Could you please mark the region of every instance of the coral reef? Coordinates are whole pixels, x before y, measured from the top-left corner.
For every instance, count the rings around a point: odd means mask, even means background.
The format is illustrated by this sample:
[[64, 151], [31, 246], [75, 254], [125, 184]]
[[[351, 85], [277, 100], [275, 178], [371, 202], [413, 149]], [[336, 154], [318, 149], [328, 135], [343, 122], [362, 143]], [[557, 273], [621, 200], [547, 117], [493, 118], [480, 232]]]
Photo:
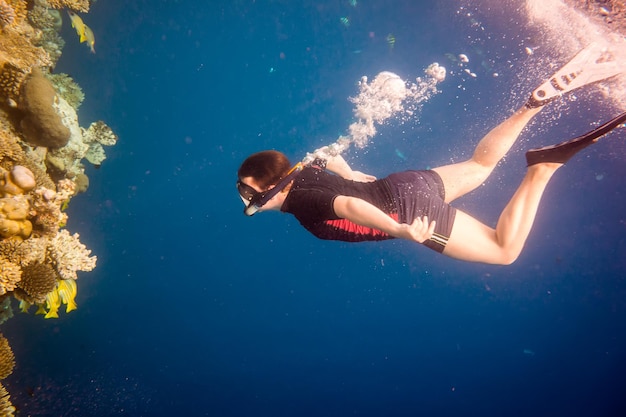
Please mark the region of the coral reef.
[[[104, 146], [113, 146], [118, 138], [103, 121], [92, 122], [88, 128], [81, 127], [76, 111], [84, 99], [83, 91], [67, 74], [53, 74], [54, 65], [61, 55], [64, 43], [59, 34], [62, 20], [59, 8], [87, 12], [91, 3], [87, 0], [0, 0], [0, 324], [13, 316], [10, 300], [18, 299], [21, 310], [27, 312], [31, 306], [37, 306], [36, 314], [42, 314], [46, 318], [58, 318], [61, 307], [68, 313], [77, 308], [76, 302], [78, 271], [92, 271], [98, 260], [79, 239], [79, 235], [65, 229], [68, 217], [64, 210], [71, 199], [87, 188], [89, 181], [85, 173], [84, 161], [99, 166], [105, 159]], [[0, 380], [13, 371], [15, 360], [7, 339], [0, 335]], [[11, 415], [15, 412], [5, 388], [0, 384], [0, 416]]]
[[41, 30], [41, 35], [34, 43], [35, 46], [39, 46], [46, 50], [49, 55], [52, 66], [54, 66], [62, 54], [62, 50], [65, 44], [59, 33], [62, 26], [62, 20], [60, 10], [50, 10], [44, 1], [35, 1], [31, 9], [28, 14], [28, 18], [33, 27]]

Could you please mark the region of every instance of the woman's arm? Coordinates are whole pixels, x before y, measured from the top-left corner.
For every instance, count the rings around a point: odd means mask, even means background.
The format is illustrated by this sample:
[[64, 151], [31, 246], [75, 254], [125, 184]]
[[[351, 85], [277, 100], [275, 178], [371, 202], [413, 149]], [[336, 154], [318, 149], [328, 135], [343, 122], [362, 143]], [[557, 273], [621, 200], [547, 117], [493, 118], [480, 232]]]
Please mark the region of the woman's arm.
[[352, 170], [350, 167], [341, 155], [337, 155], [331, 157], [327, 159], [327, 163], [326, 168], [333, 173], [345, 179], [361, 182], [371, 182], [376, 180], [375, 177], [361, 172]]
[[333, 206], [335, 212], [339, 217], [344, 218], [362, 226], [378, 229], [392, 236], [422, 243], [433, 235], [436, 223], [435, 221], [428, 223], [428, 217], [418, 218], [411, 224], [400, 224], [375, 206], [364, 200], [358, 198], [345, 196], [337, 196], [334, 201]]

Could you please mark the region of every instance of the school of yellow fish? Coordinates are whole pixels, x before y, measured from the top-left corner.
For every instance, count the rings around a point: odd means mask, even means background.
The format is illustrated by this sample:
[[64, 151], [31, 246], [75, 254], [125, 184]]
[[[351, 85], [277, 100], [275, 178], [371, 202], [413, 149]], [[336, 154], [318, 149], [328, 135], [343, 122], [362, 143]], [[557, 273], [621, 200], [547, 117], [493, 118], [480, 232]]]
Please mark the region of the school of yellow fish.
[[[66, 313], [77, 309], [75, 298], [77, 294], [77, 289], [76, 282], [72, 279], [57, 280], [57, 285], [55, 289], [46, 295], [46, 300], [43, 302], [38, 304], [38, 309], [35, 314], [39, 314], [44, 315], [44, 318], [58, 318], [58, 311], [62, 304], [66, 304]], [[19, 305], [20, 310], [27, 313], [32, 304], [29, 303], [22, 300]]]

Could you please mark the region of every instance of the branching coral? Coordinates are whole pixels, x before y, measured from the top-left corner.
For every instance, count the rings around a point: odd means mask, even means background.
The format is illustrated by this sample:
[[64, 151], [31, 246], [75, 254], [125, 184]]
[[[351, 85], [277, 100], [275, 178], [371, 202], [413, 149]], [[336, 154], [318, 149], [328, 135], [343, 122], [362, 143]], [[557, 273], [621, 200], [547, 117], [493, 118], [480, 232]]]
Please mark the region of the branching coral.
[[32, 237], [24, 241], [8, 240], [0, 240], [0, 264], [2, 261], [15, 264], [19, 267], [22, 267], [34, 262], [41, 262], [45, 261], [48, 242], [47, 238], [38, 238]]
[[95, 268], [97, 256], [90, 256], [91, 252], [80, 242], [78, 232], [72, 235], [66, 230], [61, 230], [59, 233], [49, 240], [48, 253], [50, 258], [50, 262], [55, 268], [57, 272], [62, 279], [77, 279], [77, 271], [90, 271]]
[[30, 26], [22, 25], [19, 30], [23, 30], [25, 33], [13, 30], [0, 32], [0, 63], [10, 62], [15, 66], [29, 72], [31, 68], [38, 67], [49, 67], [51, 63], [49, 56], [43, 48], [35, 46], [32, 42], [37, 40], [37, 33]]
[[8, 392], [3, 385], [0, 384], [0, 416], [7, 417], [13, 417], [16, 410], [16, 408], [12, 405], [10, 401], [10, 397]]
[[16, 22], [17, 16], [14, 9], [8, 4], [7, 4], [5, 0], [0, 0], [0, 28], [4, 28], [10, 26]]
[[15, 364], [14, 355], [8, 341], [4, 336], [0, 334], [0, 379], [4, 379], [11, 374], [14, 368]]
[[13, 107], [17, 106], [17, 100], [22, 82], [24, 81], [28, 74], [25, 70], [20, 68], [9, 62], [5, 62], [0, 69], [0, 94], [5, 100], [7, 104]]
[[5, 259], [0, 258], [0, 295], [4, 294], [9, 291], [13, 291], [16, 287], [21, 278], [22, 271], [18, 265]]
[[62, 26], [62, 20], [60, 11], [50, 9], [40, 1], [36, 1], [28, 13], [28, 19], [33, 26], [41, 30], [41, 36], [34, 44], [43, 48], [47, 51], [53, 64], [56, 64], [62, 53], [65, 42], [59, 33]]
[[12, 126], [1, 117], [1, 110], [0, 112], [0, 161], [7, 159], [14, 161], [19, 161], [24, 159], [24, 152], [17, 142], [17, 135]]
[[47, 1], [51, 8], [59, 9], [66, 8], [76, 11], [85, 13], [89, 11], [89, 0], [47, 0]]
[[65, 224], [68, 216], [61, 210], [61, 207], [68, 202], [75, 193], [75, 184], [71, 180], [65, 179], [58, 182], [58, 191], [54, 191], [46, 188], [39, 188], [32, 194], [31, 207], [31, 215], [38, 233], [44, 236], [53, 236], [57, 233], [61, 226]]
[[0, 0], [0, 28], [6, 28], [4, 27], [14, 26], [20, 23], [25, 18], [26, 14], [26, 1], [22, 0]]

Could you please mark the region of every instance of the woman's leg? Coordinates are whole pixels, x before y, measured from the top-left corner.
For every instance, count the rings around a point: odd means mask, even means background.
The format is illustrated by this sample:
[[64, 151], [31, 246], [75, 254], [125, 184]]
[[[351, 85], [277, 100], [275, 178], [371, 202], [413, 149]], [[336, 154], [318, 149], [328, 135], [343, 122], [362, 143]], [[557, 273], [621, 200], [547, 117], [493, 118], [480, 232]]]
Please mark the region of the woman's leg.
[[521, 252], [531, 229], [539, 204], [542, 195], [550, 179], [554, 173], [562, 164], [550, 163], [540, 163], [530, 167], [517, 190], [501, 214], [495, 229], [490, 228], [462, 211], [457, 211], [451, 235], [443, 252], [447, 256], [467, 261], [506, 265], [515, 261]]
[[503, 122], [488, 133], [478, 144], [471, 158], [467, 161], [435, 168], [434, 169], [442, 178], [445, 189], [445, 202], [450, 202], [477, 188], [486, 180], [500, 160], [504, 157], [529, 121], [543, 108], [529, 108], [524, 106]]

